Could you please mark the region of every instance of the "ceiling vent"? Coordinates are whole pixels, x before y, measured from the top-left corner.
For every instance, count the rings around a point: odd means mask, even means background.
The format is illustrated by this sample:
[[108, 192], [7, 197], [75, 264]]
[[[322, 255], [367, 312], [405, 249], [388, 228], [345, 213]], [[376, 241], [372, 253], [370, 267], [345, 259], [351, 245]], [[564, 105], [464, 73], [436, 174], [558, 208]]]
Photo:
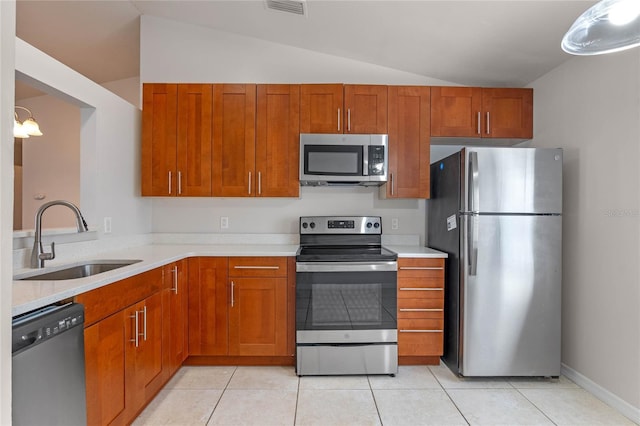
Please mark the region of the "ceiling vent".
[[307, 13], [305, 0], [265, 0], [265, 2], [267, 9], [283, 12], [299, 15], [306, 16]]

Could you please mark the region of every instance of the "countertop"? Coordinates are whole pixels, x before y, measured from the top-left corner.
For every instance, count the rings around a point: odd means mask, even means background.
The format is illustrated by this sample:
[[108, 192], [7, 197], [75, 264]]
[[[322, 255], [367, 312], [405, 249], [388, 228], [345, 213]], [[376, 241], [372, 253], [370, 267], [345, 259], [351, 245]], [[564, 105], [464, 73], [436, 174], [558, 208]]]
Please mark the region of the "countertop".
[[[89, 277], [70, 280], [46, 281], [31, 280], [27, 281], [13, 281], [12, 296], [12, 316], [16, 316], [97, 288], [162, 266], [174, 261], [190, 257], [206, 256], [295, 256], [299, 245], [267, 244], [208, 245], [204, 244], [185, 245], [179, 244], [150, 244], [106, 253], [67, 263], [55, 262], [54, 266], [46, 267], [43, 271], [55, 270], [93, 260], [116, 259], [141, 261], [136, 263]], [[447, 254], [427, 247], [386, 245], [400, 257], [446, 258]], [[33, 271], [31, 268], [14, 271], [14, 276]]]

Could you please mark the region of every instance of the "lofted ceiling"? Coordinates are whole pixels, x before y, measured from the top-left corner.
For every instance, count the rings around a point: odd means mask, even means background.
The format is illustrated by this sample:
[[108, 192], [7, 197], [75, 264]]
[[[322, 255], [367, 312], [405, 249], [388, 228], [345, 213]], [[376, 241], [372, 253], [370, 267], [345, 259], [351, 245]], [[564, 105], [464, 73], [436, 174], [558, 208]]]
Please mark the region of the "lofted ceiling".
[[151, 15], [347, 58], [465, 85], [522, 87], [571, 58], [560, 49], [561, 38], [576, 18], [596, 2], [577, 0], [426, 1], [376, 0], [306, 0], [306, 17], [266, 9], [264, 0], [180, 0], [106, 0], [88, 1], [66, 0], [17, 0], [17, 36], [96, 82], [101, 83], [138, 76], [140, 65], [140, 15]]

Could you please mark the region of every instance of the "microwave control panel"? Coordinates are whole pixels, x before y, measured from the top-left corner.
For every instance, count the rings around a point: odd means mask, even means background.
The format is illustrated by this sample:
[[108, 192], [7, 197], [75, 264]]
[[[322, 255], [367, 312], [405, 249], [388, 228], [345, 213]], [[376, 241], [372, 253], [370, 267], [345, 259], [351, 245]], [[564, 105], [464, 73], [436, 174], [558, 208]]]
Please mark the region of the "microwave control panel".
[[385, 148], [384, 146], [380, 146], [370, 145], [368, 151], [368, 174], [372, 176], [378, 176], [385, 175], [385, 152], [384, 154]]

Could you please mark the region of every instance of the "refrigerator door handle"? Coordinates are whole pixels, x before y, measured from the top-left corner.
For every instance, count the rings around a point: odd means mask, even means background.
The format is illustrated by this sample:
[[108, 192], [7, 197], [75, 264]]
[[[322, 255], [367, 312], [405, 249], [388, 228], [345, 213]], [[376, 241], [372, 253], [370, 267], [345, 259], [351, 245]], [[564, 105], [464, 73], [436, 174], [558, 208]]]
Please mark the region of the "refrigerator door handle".
[[468, 227], [469, 227], [467, 235], [469, 240], [467, 245], [468, 249], [469, 276], [475, 276], [477, 269], [478, 245], [478, 215], [472, 214], [468, 216]]
[[468, 198], [468, 211], [473, 212], [477, 212], [479, 208], [479, 190], [477, 182], [478, 176], [478, 161], [477, 152], [471, 151], [469, 154], [469, 167]]

